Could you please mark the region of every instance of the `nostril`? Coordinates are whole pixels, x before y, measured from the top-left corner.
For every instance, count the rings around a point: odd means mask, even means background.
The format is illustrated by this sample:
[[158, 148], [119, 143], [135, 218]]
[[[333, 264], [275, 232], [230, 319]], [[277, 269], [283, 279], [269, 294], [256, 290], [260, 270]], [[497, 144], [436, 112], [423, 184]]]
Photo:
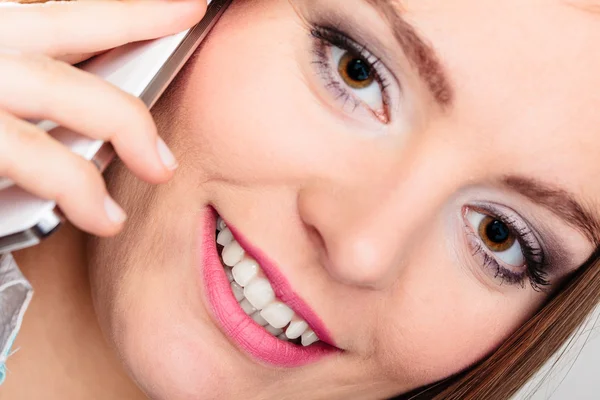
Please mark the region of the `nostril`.
[[396, 245], [398, 236], [380, 228], [386, 217], [381, 211], [385, 208], [373, 207], [363, 201], [365, 197], [356, 192], [357, 188], [341, 188], [333, 182], [329, 185], [314, 185], [304, 189], [298, 195], [298, 211], [306, 233], [318, 257], [320, 263], [334, 280], [346, 284], [371, 288], [386, 285], [391, 281], [390, 277], [398, 251]]
[[319, 254], [327, 253], [326, 243], [322, 234], [313, 226], [305, 223], [305, 228], [310, 241], [317, 250]]

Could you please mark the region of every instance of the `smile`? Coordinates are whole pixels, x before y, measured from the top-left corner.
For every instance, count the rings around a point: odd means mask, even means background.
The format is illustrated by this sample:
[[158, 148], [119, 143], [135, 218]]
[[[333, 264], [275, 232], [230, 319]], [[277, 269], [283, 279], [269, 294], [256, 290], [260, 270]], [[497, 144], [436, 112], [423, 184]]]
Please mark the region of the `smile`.
[[257, 249], [253, 247], [230, 225], [226, 223], [210, 208], [206, 215], [203, 232], [203, 261], [204, 283], [213, 314], [225, 334], [240, 348], [261, 361], [278, 366], [291, 367], [305, 365], [337, 351], [323, 324], [312, 310], [292, 289], [277, 267]]

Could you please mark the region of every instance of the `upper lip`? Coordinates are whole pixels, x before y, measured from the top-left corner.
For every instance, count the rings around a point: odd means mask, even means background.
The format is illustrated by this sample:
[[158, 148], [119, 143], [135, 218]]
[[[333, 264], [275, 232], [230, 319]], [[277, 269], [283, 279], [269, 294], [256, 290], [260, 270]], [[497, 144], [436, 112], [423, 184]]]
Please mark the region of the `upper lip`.
[[246, 252], [250, 256], [255, 259], [270, 282], [277, 298], [287, 305], [299, 316], [306, 321], [309, 326], [323, 343], [336, 347], [333, 339], [322, 321], [312, 309], [292, 288], [289, 282], [281, 272], [273, 261], [261, 251], [253, 245], [234, 227], [225, 221], [227, 226], [231, 231], [235, 239]]

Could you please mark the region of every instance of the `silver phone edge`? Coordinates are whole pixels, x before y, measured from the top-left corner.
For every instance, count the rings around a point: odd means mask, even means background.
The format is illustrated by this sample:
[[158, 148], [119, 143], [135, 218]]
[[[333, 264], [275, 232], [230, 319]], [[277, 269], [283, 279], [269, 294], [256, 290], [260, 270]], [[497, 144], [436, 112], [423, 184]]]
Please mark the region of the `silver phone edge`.
[[[208, 7], [205, 15], [201, 21], [193, 27], [162, 67], [159, 72], [139, 97], [148, 107], [152, 108], [201, 43], [209, 33], [220, 17], [233, 0], [213, 0]], [[0, 254], [4, 254], [30, 247], [37, 245], [58, 230], [65, 219], [59, 208], [55, 207], [42, 216], [41, 220], [32, 227], [24, 231], [5, 236], [0, 238]], [[112, 145], [105, 142], [91, 160], [102, 173], [107, 168], [115, 155]]]
[[175, 77], [180, 71], [198, 47], [204, 40], [225, 10], [233, 0], [213, 0], [207, 9], [205, 16], [198, 24], [191, 28], [189, 32], [170, 58], [163, 66], [160, 71], [139, 97], [150, 109], [154, 106], [156, 102], [164, 92]]

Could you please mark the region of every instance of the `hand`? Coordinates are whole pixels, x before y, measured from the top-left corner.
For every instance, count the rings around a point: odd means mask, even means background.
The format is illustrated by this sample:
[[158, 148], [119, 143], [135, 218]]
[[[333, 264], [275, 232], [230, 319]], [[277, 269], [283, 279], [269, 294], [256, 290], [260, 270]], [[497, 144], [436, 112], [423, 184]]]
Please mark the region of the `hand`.
[[97, 77], [72, 67], [70, 63], [81, 61], [95, 54], [130, 42], [166, 36], [193, 26], [206, 12], [206, 0], [133, 0], [121, 1], [100, 0], [87, 2], [61, 2], [13, 7], [0, 7], [0, 177], [8, 178], [24, 189], [40, 197], [55, 201], [70, 221], [81, 229], [97, 235], [106, 236], [120, 232], [126, 214], [109, 196], [100, 173], [91, 163], [76, 155], [42, 130], [26, 120], [47, 119], [92, 138], [110, 141], [121, 159], [136, 176], [151, 183], [166, 182], [172, 175], [177, 162], [158, 135], [156, 126], [148, 110], [140, 100], [121, 91]]

